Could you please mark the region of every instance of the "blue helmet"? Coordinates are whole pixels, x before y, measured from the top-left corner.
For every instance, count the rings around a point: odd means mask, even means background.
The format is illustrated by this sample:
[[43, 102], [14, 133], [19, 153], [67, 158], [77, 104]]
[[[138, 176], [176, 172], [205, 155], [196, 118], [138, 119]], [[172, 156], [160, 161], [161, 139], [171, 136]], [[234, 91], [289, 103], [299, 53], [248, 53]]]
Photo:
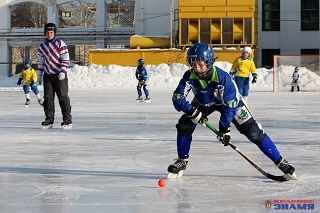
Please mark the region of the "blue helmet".
[[32, 60], [30, 59], [26, 59], [25, 62], [25, 64], [29, 64], [31, 67], [32, 63]]
[[197, 61], [205, 61], [207, 66], [207, 71], [204, 73], [200, 73], [202, 74], [195, 72], [192, 68], [192, 72], [198, 76], [199, 78], [206, 79], [210, 77], [213, 71], [212, 69], [214, 61], [214, 53], [213, 49], [207, 44], [202, 42], [201, 43], [197, 43], [190, 47], [187, 53], [187, 57], [186, 58], [189, 65], [190, 66], [192, 67], [192, 62]]
[[138, 58], [138, 65], [144, 65], [144, 59], [140, 58], [139, 60]]

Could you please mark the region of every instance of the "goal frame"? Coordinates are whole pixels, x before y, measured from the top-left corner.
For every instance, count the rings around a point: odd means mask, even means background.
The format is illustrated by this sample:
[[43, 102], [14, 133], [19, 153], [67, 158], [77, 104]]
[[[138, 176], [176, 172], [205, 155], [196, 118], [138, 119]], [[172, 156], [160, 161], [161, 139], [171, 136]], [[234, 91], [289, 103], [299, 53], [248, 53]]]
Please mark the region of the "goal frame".
[[[301, 58], [304, 57], [318, 57], [318, 64], [320, 67], [320, 54], [277, 54], [273, 55], [273, 92], [278, 92], [279, 90], [279, 88], [277, 86], [277, 68], [281, 66], [281, 65], [285, 65], [290, 66], [290, 65], [296, 67], [300, 67], [304, 65], [304, 64], [301, 63]], [[277, 58], [282, 57], [296, 57], [300, 60], [295, 60], [295, 63], [288, 64], [284, 64], [278, 65]]]

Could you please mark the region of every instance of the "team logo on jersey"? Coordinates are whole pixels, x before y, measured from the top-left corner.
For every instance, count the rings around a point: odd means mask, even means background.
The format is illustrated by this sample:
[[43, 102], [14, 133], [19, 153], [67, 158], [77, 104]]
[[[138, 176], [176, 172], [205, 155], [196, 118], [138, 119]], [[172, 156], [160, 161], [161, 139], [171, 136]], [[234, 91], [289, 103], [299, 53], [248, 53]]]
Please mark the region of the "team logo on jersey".
[[248, 118], [249, 113], [248, 112], [246, 109], [242, 108], [241, 107], [240, 116], [239, 114], [240, 118], [244, 119]]
[[235, 120], [236, 118], [236, 120], [240, 125], [244, 123], [250, 119], [252, 117], [245, 105], [244, 105], [240, 107], [239, 107], [236, 113]]

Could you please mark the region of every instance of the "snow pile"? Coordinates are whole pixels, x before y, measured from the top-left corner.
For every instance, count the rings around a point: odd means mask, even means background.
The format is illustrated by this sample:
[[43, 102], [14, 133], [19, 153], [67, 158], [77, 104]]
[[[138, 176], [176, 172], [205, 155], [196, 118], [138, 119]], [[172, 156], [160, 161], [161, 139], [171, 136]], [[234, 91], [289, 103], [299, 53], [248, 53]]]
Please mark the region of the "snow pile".
[[[98, 65], [81, 66], [75, 65], [74, 67], [69, 69], [68, 72], [69, 84], [70, 88], [75, 88], [79, 87], [84, 88], [107, 88], [111, 87], [130, 88], [137, 86], [137, 81], [135, 78], [135, 71], [136, 67], [132, 67], [115, 65], [104, 66]], [[145, 65], [150, 75], [149, 86], [155, 88], [175, 88], [179, 82], [184, 72], [188, 70], [188, 66], [181, 64], [175, 64], [171, 65], [163, 64], [157, 65]], [[258, 78], [257, 83], [251, 86], [251, 90], [266, 91], [272, 91], [273, 87], [273, 69], [257, 68]], [[300, 71], [302, 90], [320, 90], [320, 76], [309, 70], [301, 66]], [[276, 79], [278, 83], [277, 88], [284, 91], [289, 91], [291, 86], [292, 75], [294, 68], [293, 66], [281, 66], [277, 71]], [[19, 88], [16, 83], [20, 75], [16, 75], [12, 77], [1, 76], [0, 83], [0, 87], [5, 88], [9, 87], [12, 89]], [[215, 62], [215, 65], [228, 72], [231, 70], [231, 64], [227, 62]]]

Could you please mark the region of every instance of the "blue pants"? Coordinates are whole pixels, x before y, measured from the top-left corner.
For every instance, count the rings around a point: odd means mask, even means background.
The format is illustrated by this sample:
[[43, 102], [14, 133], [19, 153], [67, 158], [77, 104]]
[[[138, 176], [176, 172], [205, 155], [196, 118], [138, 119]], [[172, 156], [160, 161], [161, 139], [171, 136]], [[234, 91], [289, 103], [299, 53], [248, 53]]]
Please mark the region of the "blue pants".
[[235, 81], [237, 85], [239, 92], [242, 96], [246, 96], [247, 98], [249, 91], [249, 77], [243, 77], [235, 76]]
[[[36, 84], [34, 84], [31, 88], [31, 89], [34, 93], [35, 95], [39, 94], [39, 92], [38, 88]], [[27, 85], [23, 85], [23, 89], [25, 94], [29, 94], [30, 93], [29, 88], [31, 86]]]
[[149, 96], [149, 92], [147, 87], [147, 83], [144, 81], [139, 81], [138, 85], [137, 86], [137, 90], [139, 98], [141, 95], [142, 97], [142, 88], [143, 88], [145, 95], [145, 96]]

